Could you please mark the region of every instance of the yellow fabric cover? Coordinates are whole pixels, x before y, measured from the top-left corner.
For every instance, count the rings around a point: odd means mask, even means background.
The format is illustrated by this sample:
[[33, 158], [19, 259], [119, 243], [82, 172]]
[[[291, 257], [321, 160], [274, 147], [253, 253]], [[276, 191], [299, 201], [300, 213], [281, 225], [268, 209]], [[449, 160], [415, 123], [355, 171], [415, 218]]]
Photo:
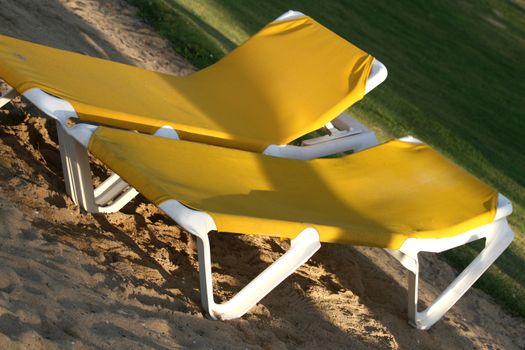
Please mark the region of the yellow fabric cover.
[[343, 158], [302, 161], [277, 158], [249, 152], [190, 142], [173, 140], [108, 128], [99, 127], [92, 138], [89, 147], [90, 151], [150, 200], [158, 204], [170, 199], [178, 200], [190, 207], [208, 212], [216, 222], [219, 231], [266, 235], [291, 238], [307, 227], [314, 227], [320, 232], [321, 241], [393, 248], [398, 248], [408, 237], [433, 238], [452, 236], [491, 222], [494, 218], [497, 202], [497, 192], [440, 155], [428, 146], [394, 141]]
[[184, 139], [255, 151], [261, 151], [271, 144], [285, 144], [311, 131], [318, 129], [363, 97], [373, 58], [309, 17], [301, 18], [270, 24], [217, 63], [187, 77], [178, 77], [34, 44], [0, 35], [0, 77], [21, 93], [31, 88], [38, 88], [69, 101], [73, 106], [82, 121], [152, 133], [164, 125], [170, 125], [180, 132]]

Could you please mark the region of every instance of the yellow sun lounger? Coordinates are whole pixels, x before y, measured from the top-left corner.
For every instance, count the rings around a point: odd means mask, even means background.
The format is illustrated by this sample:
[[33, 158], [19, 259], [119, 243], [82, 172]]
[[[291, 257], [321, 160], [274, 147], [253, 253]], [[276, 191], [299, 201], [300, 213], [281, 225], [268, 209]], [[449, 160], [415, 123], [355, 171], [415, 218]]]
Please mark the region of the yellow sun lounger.
[[[183, 139], [293, 158], [313, 158], [349, 150], [357, 151], [378, 143], [372, 131], [342, 113], [385, 79], [387, 74], [385, 67], [371, 56], [303, 14], [290, 11], [268, 25], [217, 63], [186, 77], [179, 77], [43, 46], [0, 35], [0, 78], [15, 89], [4, 96], [4, 103], [14, 96], [15, 91], [25, 96], [45, 113], [58, 115], [62, 118], [77, 118], [83, 122], [93, 123], [166, 136], [174, 134]], [[118, 210], [137, 194], [114, 175], [93, 192], [87, 155], [59, 128], [59, 137], [66, 187], [75, 202], [91, 212], [105, 212]], [[327, 124], [332, 135], [305, 141], [303, 147], [285, 144]]]
[[[136, 133], [112, 128], [79, 124], [66, 130], [81, 144], [197, 238], [202, 300], [206, 311], [213, 319], [228, 319], [240, 317], [317, 251], [321, 242], [362, 245], [385, 248], [409, 270], [409, 318], [412, 324], [421, 329], [428, 329], [452, 306], [507, 247], [514, 237], [506, 219], [512, 210], [510, 202], [497, 192], [416, 139], [410, 137], [389, 142], [342, 158], [306, 160], [285, 159], [245, 151]], [[290, 249], [229, 301], [223, 304], [214, 303], [208, 233], [216, 231], [273, 236], [292, 240]], [[425, 311], [418, 311], [418, 255], [420, 251], [440, 252], [482, 238], [486, 239], [485, 249]]]

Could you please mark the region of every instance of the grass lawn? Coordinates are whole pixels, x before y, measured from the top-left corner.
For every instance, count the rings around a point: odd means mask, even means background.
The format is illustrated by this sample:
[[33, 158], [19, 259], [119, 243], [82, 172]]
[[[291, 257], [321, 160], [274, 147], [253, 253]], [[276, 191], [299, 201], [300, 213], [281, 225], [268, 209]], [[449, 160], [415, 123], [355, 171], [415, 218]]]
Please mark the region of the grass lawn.
[[[381, 139], [411, 134], [425, 141], [495, 187], [514, 203], [514, 213], [510, 219], [517, 237], [507, 251], [477, 284], [515, 314], [525, 317], [525, 162], [525, 0], [447, 1], [356, 1], [334, 0], [329, 1], [281, 0], [128, 0], [139, 8], [141, 16], [172, 42], [177, 51], [198, 67], [204, 67], [215, 62], [269, 22], [290, 8], [302, 11], [381, 60], [390, 72], [386, 82], [351, 109], [352, 114], [374, 128]], [[460, 270], [477, 254], [482, 245], [476, 243], [443, 254], [452, 265]]]

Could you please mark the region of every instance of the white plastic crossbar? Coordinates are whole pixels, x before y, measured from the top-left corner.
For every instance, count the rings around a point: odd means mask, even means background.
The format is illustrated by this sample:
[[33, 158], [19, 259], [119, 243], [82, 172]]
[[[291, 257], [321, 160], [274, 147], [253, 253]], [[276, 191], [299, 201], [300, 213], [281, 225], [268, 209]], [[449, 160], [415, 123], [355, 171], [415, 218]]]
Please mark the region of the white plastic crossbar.
[[96, 188], [94, 190], [94, 194], [97, 205], [102, 205], [106, 204], [111, 201], [111, 199], [121, 192], [126, 188], [127, 184], [125, 184], [117, 174], [113, 174], [109, 177]]
[[128, 189], [119, 195], [112, 199], [110, 204], [106, 204], [98, 207], [98, 212], [105, 213], [113, 213], [118, 211], [121, 209], [134, 198], [140, 193], [135, 189], [129, 186]]
[[327, 135], [303, 141], [302, 146], [288, 145], [270, 145], [264, 150], [263, 154], [277, 157], [307, 160], [349, 151], [358, 152], [379, 144], [374, 132], [351, 117], [345, 112], [331, 122], [332, 128], [332, 135]]

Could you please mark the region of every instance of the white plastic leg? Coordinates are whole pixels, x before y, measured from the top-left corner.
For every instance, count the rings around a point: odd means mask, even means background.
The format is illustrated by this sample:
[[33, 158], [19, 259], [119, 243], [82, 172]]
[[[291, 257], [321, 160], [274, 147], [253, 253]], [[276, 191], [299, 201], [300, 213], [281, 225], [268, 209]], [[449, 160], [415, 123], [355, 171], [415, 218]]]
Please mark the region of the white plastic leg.
[[207, 234], [197, 236], [198, 244], [199, 264], [200, 284], [203, 307], [212, 319], [228, 320], [240, 317], [250, 310], [259, 301], [309, 259], [320, 247], [319, 235], [316, 230], [312, 228], [308, 228], [301, 232], [296, 238], [291, 241], [291, 247], [286, 253], [273, 263], [228, 301], [222, 304], [218, 304], [214, 302], [213, 293], [210, 246]]
[[503, 252], [511, 243], [514, 235], [505, 218], [494, 222], [486, 227], [487, 232], [486, 236], [485, 247], [480, 253], [469, 265], [436, 299], [425, 311], [418, 311], [418, 291], [419, 265], [417, 253], [410, 256], [414, 263], [402, 264], [408, 267], [413, 267], [409, 269], [408, 292], [408, 315], [410, 324], [419, 329], [425, 330], [430, 328], [434, 324], [450, 309]]
[[86, 211], [94, 213], [98, 212], [98, 207], [95, 202], [90, 167], [87, 150], [64, 130], [64, 126], [62, 126], [61, 122], [57, 121], [57, 130], [64, 177], [67, 192], [75, 203], [85, 209]]
[[229, 301], [219, 305], [214, 302], [210, 246], [208, 233], [217, 229], [213, 218], [205, 212], [191, 209], [175, 200], [169, 200], [159, 204], [161, 209], [186, 230], [197, 237], [201, 297], [203, 306], [210, 318], [215, 319], [227, 320], [239, 317], [245, 313], [301, 265], [307, 261], [320, 247], [320, 239], [317, 231], [311, 227], [302, 231], [296, 238], [292, 240], [290, 249], [282, 256], [247, 285]]
[[17, 96], [18, 96], [18, 94], [16, 90], [12, 88], [9, 89], [9, 90], [2, 95], [0, 97], [0, 108], [9, 103], [14, 98]]
[[[130, 187], [123, 193], [121, 192], [129, 186], [114, 176], [104, 182], [101, 188], [94, 190], [92, 180], [87, 148], [92, 134], [97, 127], [89, 124], [79, 124], [71, 128], [67, 128], [68, 119], [78, 118], [72, 105], [65, 100], [52, 96], [37, 88], [26, 90], [23, 95], [47, 115], [56, 120], [60, 151], [65, 182], [67, 192], [75, 202], [87, 211], [92, 213], [117, 211], [138, 193]], [[163, 127], [160, 131], [173, 137], [178, 134], [172, 129]]]
[[139, 193], [134, 189], [130, 187], [125, 192], [121, 193], [128, 185], [116, 175], [112, 176], [101, 185], [101, 189], [93, 189], [93, 186], [88, 155], [86, 148], [64, 130], [64, 126], [57, 120], [57, 130], [66, 190], [76, 204], [79, 205], [87, 211], [92, 213], [103, 212], [105, 213], [118, 211], [136, 196]]

